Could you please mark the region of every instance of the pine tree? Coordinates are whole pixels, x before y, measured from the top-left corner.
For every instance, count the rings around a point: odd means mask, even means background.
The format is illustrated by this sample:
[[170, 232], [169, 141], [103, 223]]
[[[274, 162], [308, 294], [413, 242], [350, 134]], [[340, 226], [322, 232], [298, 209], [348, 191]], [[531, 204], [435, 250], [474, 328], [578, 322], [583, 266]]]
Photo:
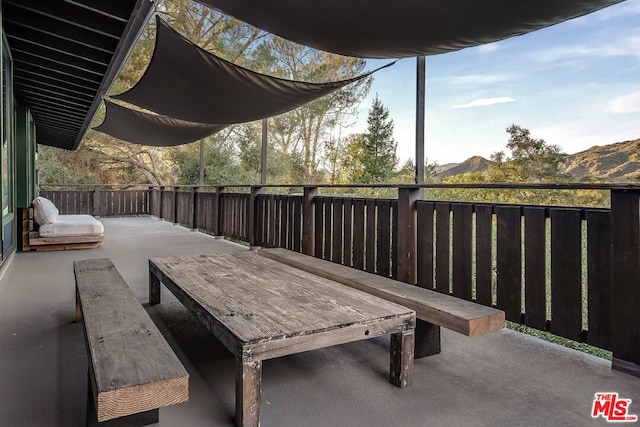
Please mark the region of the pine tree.
[[397, 148], [397, 143], [393, 138], [393, 131], [394, 127], [393, 120], [389, 118], [389, 110], [382, 104], [377, 94], [369, 111], [367, 120], [368, 126], [367, 132], [363, 136], [360, 141], [362, 144], [357, 157], [362, 166], [361, 170], [354, 177], [354, 182], [365, 183], [372, 183], [389, 181], [393, 175], [397, 162], [396, 150]]

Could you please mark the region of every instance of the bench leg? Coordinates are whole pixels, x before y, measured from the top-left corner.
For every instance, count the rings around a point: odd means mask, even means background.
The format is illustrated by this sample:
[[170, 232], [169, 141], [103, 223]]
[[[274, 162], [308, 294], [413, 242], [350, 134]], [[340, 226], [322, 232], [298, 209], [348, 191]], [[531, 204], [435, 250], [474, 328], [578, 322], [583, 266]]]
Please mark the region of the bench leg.
[[414, 330], [391, 334], [390, 353], [391, 364], [390, 367], [390, 381], [395, 385], [402, 388], [412, 385], [412, 375], [414, 360]]
[[89, 374], [87, 401], [87, 420], [86, 425], [89, 427], [140, 427], [158, 423], [159, 421], [159, 409], [152, 410], [140, 413], [122, 417], [111, 420], [101, 422], [97, 422], [97, 418], [91, 379]]
[[259, 426], [261, 395], [262, 365], [262, 361], [247, 362], [243, 362], [239, 359], [236, 359], [236, 425], [239, 427], [255, 427]]
[[161, 284], [159, 279], [151, 272], [149, 272], [149, 305], [155, 305], [161, 303], [161, 291], [160, 286]]
[[417, 319], [415, 332], [416, 336], [415, 345], [415, 358], [417, 359], [441, 353], [441, 327], [419, 319]]

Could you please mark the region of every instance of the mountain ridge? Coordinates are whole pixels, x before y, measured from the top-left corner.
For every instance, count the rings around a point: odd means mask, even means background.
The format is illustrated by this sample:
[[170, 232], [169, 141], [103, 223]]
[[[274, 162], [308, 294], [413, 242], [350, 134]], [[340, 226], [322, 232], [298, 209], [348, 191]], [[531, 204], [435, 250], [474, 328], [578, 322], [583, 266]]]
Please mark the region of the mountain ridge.
[[[599, 146], [593, 146], [585, 150], [572, 154], [565, 155], [561, 167], [561, 171], [568, 173], [581, 180], [588, 177], [606, 181], [624, 182], [640, 178], [640, 138]], [[440, 179], [461, 174], [486, 171], [492, 161], [480, 156], [473, 156], [460, 163], [450, 163], [441, 166], [435, 176]]]

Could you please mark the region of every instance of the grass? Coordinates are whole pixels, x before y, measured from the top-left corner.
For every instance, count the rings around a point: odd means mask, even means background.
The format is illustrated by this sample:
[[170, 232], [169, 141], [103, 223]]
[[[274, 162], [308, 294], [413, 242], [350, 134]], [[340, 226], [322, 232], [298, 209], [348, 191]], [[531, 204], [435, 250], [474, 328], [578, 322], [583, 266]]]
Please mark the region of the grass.
[[612, 359], [612, 352], [599, 348], [591, 346], [587, 344], [571, 340], [543, 331], [527, 327], [527, 326], [511, 322], [507, 322], [507, 328], [557, 344], [565, 347], [583, 352], [603, 359], [610, 360]]

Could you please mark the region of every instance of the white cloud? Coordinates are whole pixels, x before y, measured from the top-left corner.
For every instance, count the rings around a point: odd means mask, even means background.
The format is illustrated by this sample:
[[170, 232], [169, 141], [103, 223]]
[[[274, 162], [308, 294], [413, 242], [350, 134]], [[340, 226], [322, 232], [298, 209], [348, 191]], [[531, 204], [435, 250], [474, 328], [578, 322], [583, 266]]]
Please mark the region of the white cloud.
[[608, 112], [618, 114], [631, 113], [640, 112], [640, 91], [628, 94], [619, 96], [611, 100], [605, 108], [605, 111]]
[[508, 75], [490, 74], [479, 74], [475, 75], [469, 75], [453, 76], [449, 78], [450, 82], [453, 84], [463, 85], [470, 84], [486, 84], [503, 82], [513, 80], [513, 77]]
[[503, 47], [498, 43], [500, 42], [492, 42], [494, 43], [490, 43], [478, 46], [475, 48], [478, 53], [485, 54], [491, 53], [499, 50]]
[[603, 41], [597, 45], [568, 45], [554, 48], [542, 49], [536, 51], [531, 54], [531, 58], [539, 62], [554, 62], [579, 57], [585, 58], [589, 57], [596, 58], [601, 58], [619, 56], [633, 56], [640, 57], [640, 35], [635, 34], [616, 41]]
[[449, 108], [452, 109], [458, 109], [469, 108], [482, 107], [489, 106], [497, 104], [515, 102], [516, 99], [509, 97], [495, 97], [493, 98], [483, 98], [472, 101], [464, 104], [454, 105]]

